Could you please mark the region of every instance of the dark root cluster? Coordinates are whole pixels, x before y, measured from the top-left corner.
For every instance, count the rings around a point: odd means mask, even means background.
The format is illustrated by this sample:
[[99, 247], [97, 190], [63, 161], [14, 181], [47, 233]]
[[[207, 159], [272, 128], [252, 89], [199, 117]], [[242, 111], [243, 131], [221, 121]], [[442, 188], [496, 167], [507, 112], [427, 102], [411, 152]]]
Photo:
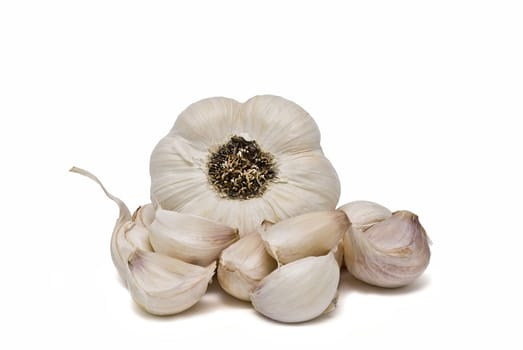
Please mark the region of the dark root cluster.
[[210, 155], [208, 163], [208, 175], [209, 181], [221, 196], [231, 199], [241, 199], [245, 200], [262, 196], [271, 181], [276, 180], [277, 174], [274, 163], [273, 156], [269, 153], [262, 151], [256, 141], [248, 141], [240, 136], [232, 136], [228, 142], [220, 146], [215, 152]]

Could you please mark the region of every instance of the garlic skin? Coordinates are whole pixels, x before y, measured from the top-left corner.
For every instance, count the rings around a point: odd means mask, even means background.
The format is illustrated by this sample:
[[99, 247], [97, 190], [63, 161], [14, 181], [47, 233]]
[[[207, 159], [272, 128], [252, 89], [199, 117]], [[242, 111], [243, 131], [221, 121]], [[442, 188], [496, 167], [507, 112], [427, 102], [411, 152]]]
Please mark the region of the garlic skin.
[[340, 269], [332, 253], [317, 257], [308, 257], [300, 259], [280, 267], [263, 279], [251, 294], [251, 302], [256, 310], [267, 317], [277, 321], [289, 323], [301, 322], [313, 319], [325, 312], [330, 312], [334, 308], [340, 276]]
[[131, 254], [128, 261], [129, 271], [128, 287], [134, 301], [149, 313], [156, 315], [172, 315], [186, 310], [198, 302], [205, 293], [214, 273], [215, 262], [206, 267], [194, 265], [158, 253], [145, 251], [138, 249]]
[[[422, 274], [430, 262], [430, 241], [417, 216], [409, 211], [397, 211], [387, 217], [387, 212], [379, 205], [374, 206], [374, 213], [368, 210], [371, 206], [367, 204], [353, 204], [349, 206], [343, 206], [343, 211], [347, 211], [350, 218], [359, 216], [352, 214], [366, 212], [358, 218], [366, 217], [366, 220], [357, 221], [344, 236], [344, 253], [345, 265], [354, 277], [369, 284], [381, 287], [392, 288], [404, 286], [412, 282]], [[364, 210], [350, 210], [355, 208], [360, 209], [365, 206]]]
[[[161, 208], [204, 217], [238, 229], [241, 236], [255, 231], [260, 222], [267, 220], [273, 222], [308, 212], [335, 209], [340, 195], [340, 184], [335, 169], [323, 153], [320, 144], [320, 133], [316, 124], [310, 115], [297, 104], [278, 96], [265, 95], [254, 97], [243, 103], [224, 97], [208, 98], [192, 104], [179, 115], [172, 129], [157, 145], [151, 155], [150, 164], [151, 186], [151, 201]], [[254, 164], [248, 155], [253, 153], [264, 155], [264, 163]], [[223, 170], [222, 176], [210, 176], [213, 169], [219, 172]], [[212, 157], [227, 149], [231, 151], [221, 157]], [[267, 172], [259, 172], [263, 166]], [[230, 192], [220, 190], [228, 187]], [[213, 163], [213, 159], [221, 160]]]
[[312, 212], [286, 219], [279, 222], [271, 226], [261, 233], [262, 238], [270, 255], [274, 257], [279, 263], [284, 264], [309, 256], [318, 256], [327, 254], [337, 246], [350, 225], [348, 218], [343, 212], [333, 210], [331, 211], [324, 211]]
[[238, 230], [216, 222], [200, 217], [188, 214], [183, 214], [158, 208], [155, 215], [154, 219], [149, 227], [150, 235], [149, 239], [155, 251], [172, 257], [180, 259], [186, 262], [203, 266], [207, 266], [217, 259], [222, 251], [231, 244], [239, 239]]
[[266, 252], [264, 244], [259, 233], [255, 232], [244, 236], [223, 251], [220, 257], [218, 265], [217, 274], [218, 280], [222, 289], [232, 296], [245, 301], [250, 301], [250, 294], [263, 278], [276, 269], [277, 265], [276, 261]]

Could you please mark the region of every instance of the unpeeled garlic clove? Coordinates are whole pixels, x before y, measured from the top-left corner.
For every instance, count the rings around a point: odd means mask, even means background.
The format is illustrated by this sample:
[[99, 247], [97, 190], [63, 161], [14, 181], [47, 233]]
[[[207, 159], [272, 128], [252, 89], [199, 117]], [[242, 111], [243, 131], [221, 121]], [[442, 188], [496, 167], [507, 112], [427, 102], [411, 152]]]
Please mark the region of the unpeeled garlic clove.
[[[154, 251], [149, 240], [149, 227], [154, 217], [154, 208], [151, 204], [147, 204], [139, 207], [133, 214], [130, 222], [126, 226], [121, 236], [123, 236], [129, 244], [130, 251], [123, 260], [127, 264], [129, 253], [137, 248], [148, 251]], [[118, 249], [122, 251], [123, 246]]]
[[241, 300], [250, 301], [250, 294], [260, 281], [277, 267], [276, 261], [266, 252], [264, 244], [258, 232], [244, 236], [221, 252], [217, 272], [217, 276], [221, 287], [229, 294]]
[[266, 246], [267, 250], [279, 263], [284, 264], [309, 256], [317, 256], [324, 255], [336, 247], [349, 227], [350, 223], [346, 215], [339, 211], [333, 210], [331, 211], [324, 211], [312, 212], [286, 219], [279, 222], [269, 227], [264, 231], [261, 232], [261, 236]]
[[198, 302], [205, 293], [214, 273], [215, 262], [206, 267], [198, 266], [154, 252], [150, 252], [137, 249], [131, 255], [128, 262], [129, 270], [128, 287], [134, 301], [149, 313], [156, 315], [171, 315], [184, 311]]
[[154, 219], [155, 215], [155, 207], [150, 203], [145, 205], [141, 206], [133, 213], [132, 220], [137, 223], [140, 227], [146, 228], [148, 229]]
[[348, 203], [337, 209], [344, 212], [348, 217], [351, 223], [351, 230], [357, 230], [364, 231], [375, 224], [384, 220], [392, 216], [392, 212], [388, 209], [380, 204], [368, 201], [360, 201], [362, 200]]
[[238, 230], [202, 217], [165, 210], [158, 208], [155, 213], [155, 217], [149, 228], [150, 235], [149, 239], [155, 251], [176, 258], [180, 259], [186, 262], [203, 266], [207, 266], [217, 259], [222, 250], [234, 242], [239, 239]]
[[[366, 202], [364, 203], [347, 205], [340, 208], [356, 223], [344, 236], [344, 255], [346, 267], [354, 277], [372, 285], [391, 288], [404, 286], [412, 282], [421, 275], [428, 265], [430, 260], [430, 241], [417, 216], [409, 211], [397, 211], [388, 216], [387, 209], [378, 205], [371, 206]], [[363, 216], [367, 220], [360, 220]]]
[[70, 171], [83, 175], [90, 178], [100, 185], [105, 194], [119, 206], [120, 212], [111, 239], [111, 255], [114, 263], [121, 276], [125, 281], [133, 299], [149, 313], [157, 315], [168, 315], [182, 312], [198, 302], [205, 292], [212, 279], [216, 265], [214, 261], [206, 267], [194, 265], [152, 251], [149, 239], [149, 229], [155, 217], [155, 208], [150, 204], [140, 207], [131, 215], [129, 210], [123, 201], [109, 193], [97, 177], [83, 169], [73, 167]]
[[131, 217], [129, 209], [123, 201], [109, 192], [97, 177], [88, 171], [77, 167], [72, 167], [69, 171], [88, 177], [99, 185], [107, 197], [114, 201], [119, 206], [119, 215], [113, 230], [111, 238], [111, 255], [113, 262], [119, 273], [122, 279], [126, 281], [129, 272], [127, 264], [129, 256], [137, 248], [148, 251], [153, 251], [149, 241], [147, 228], [154, 216], [154, 209], [152, 205], [148, 204], [137, 209]]
[[317, 257], [307, 257], [281, 266], [263, 279], [251, 294], [251, 300], [255, 309], [262, 314], [277, 321], [290, 323], [307, 321], [319, 316], [325, 312], [329, 312], [334, 309], [340, 275], [340, 269], [332, 253]]
[[136, 249], [141, 249], [147, 251], [154, 251], [149, 241], [149, 233], [148, 228], [144, 222], [146, 222], [144, 218], [144, 211], [147, 212], [147, 216], [151, 216], [150, 211], [152, 210], [154, 215], [154, 210], [151, 204], [146, 205], [138, 208], [133, 215], [130, 220], [124, 223], [114, 230], [111, 240], [111, 255], [114, 263], [121, 277], [127, 281], [128, 269], [127, 265], [129, 257]]

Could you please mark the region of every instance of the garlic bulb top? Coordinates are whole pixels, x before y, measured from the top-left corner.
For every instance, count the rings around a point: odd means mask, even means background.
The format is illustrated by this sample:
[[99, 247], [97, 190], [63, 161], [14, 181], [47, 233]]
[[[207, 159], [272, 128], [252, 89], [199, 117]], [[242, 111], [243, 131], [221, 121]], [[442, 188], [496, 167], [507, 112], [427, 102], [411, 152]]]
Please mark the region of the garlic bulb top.
[[279, 96], [255, 96], [243, 104], [231, 99], [218, 97], [201, 100], [191, 105], [181, 113], [168, 135], [163, 138], [152, 152], [150, 165], [152, 201], [164, 209], [199, 215], [239, 229], [241, 235], [254, 231], [260, 223], [266, 220], [273, 222], [307, 212], [334, 209], [340, 196], [339, 180], [333, 167], [323, 154], [320, 145], [320, 134], [316, 124], [306, 111], [294, 103]]

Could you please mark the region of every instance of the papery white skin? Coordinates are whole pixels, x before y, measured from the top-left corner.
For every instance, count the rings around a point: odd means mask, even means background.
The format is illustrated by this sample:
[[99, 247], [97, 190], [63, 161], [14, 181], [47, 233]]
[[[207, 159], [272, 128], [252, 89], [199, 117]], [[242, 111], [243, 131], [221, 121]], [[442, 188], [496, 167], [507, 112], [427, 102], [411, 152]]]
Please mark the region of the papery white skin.
[[312, 212], [285, 219], [273, 225], [262, 233], [261, 236], [266, 246], [268, 252], [281, 264], [285, 264], [304, 257], [324, 255], [328, 253], [336, 247], [349, 227], [350, 223], [347, 217], [343, 212], [333, 210], [331, 211], [324, 211]]
[[[324, 157], [320, 145], [320, 134], [316, 124], [309, 114], [296, 104], [281, 97], [267, 95], [254, 97], [243, 104], [231, 99], [219, 97], [202, 100], [191, 105], [180, 114], [169, 134], [160, 141], [152, 153], [150, 167], [152, 201], [165, 209], [198, 215], [238, 228], [241, 235], [253, 232], [262, 220], [274, 222], [306, 212], [335, 209], [340, 193], [340, 184], [336, 173], [330, 162]], [[244, 200], [235, 200], [221, 197], [209, 182], [207, 175], [209, 154], [228, 141], [232, 135], [242, 136], [247, 140], [255, 140], [263, 151], [273, 154], [277, 170], [277, 180], [271, 183], [261, 197]]]
[[217, 272], [217, 276], [221, 287], [229, 294], [241, 300], [250, 301], [250, 294], [262, 279], [274, 270], [277, 266], [276, 261], [266, 252], [264, 244], [258, 231], [244, 236], [239, 240], [224, 250], [220, 257]]
[[[348, 213], [350, 218], [354, 217], [356, 222], [351, 229], [346, 232], [344, 239], [344, 257], [346, 266], [353, 276], [371, 285], [390, 288], [400, 287], [411, 283], [423, 273], [430, 261], [430, 241], [417, 216], [409, 211], [397, 211], [388, 216], [387, 209], [378, 205], [374, 206], [374, 210], [369, 210], [368, 202], [340, 207]], [[355, 214], [363, 212], [367, 213], [365, 215]], [[366, 221], [360, 218], [367, 217]]]
[[129, 257], [129, 272], [128, 287], [135, 302], [148, 312], [157, 315], [172, 315], [186, 310], [198, 302], [205, 293], [214, 273], [215, 262], [206, 267], [198, 266], [154, 252], [149, 252], [138, 249]]
[[231, 244], [239, 239], [238, 230], [202, 217], [187, 214], [183, 214], [158, 208], [153, 221], [149, 228], [150, 232], [150, 241], [155, 251], [191, 263], [203, 266], [207, 266], [217, 259], [222, 251]]
[[334, 307], [340, 275], [340, 269], [332, 253], [318, 257], [308, 257], [300, 259], [280, 267], [263, 279], [251, 294], [251, 300], [255, 309], [262, 314], [276, 321], [291, 323], [307, 321], [317, 317], [323, 313], [332, 311]]

